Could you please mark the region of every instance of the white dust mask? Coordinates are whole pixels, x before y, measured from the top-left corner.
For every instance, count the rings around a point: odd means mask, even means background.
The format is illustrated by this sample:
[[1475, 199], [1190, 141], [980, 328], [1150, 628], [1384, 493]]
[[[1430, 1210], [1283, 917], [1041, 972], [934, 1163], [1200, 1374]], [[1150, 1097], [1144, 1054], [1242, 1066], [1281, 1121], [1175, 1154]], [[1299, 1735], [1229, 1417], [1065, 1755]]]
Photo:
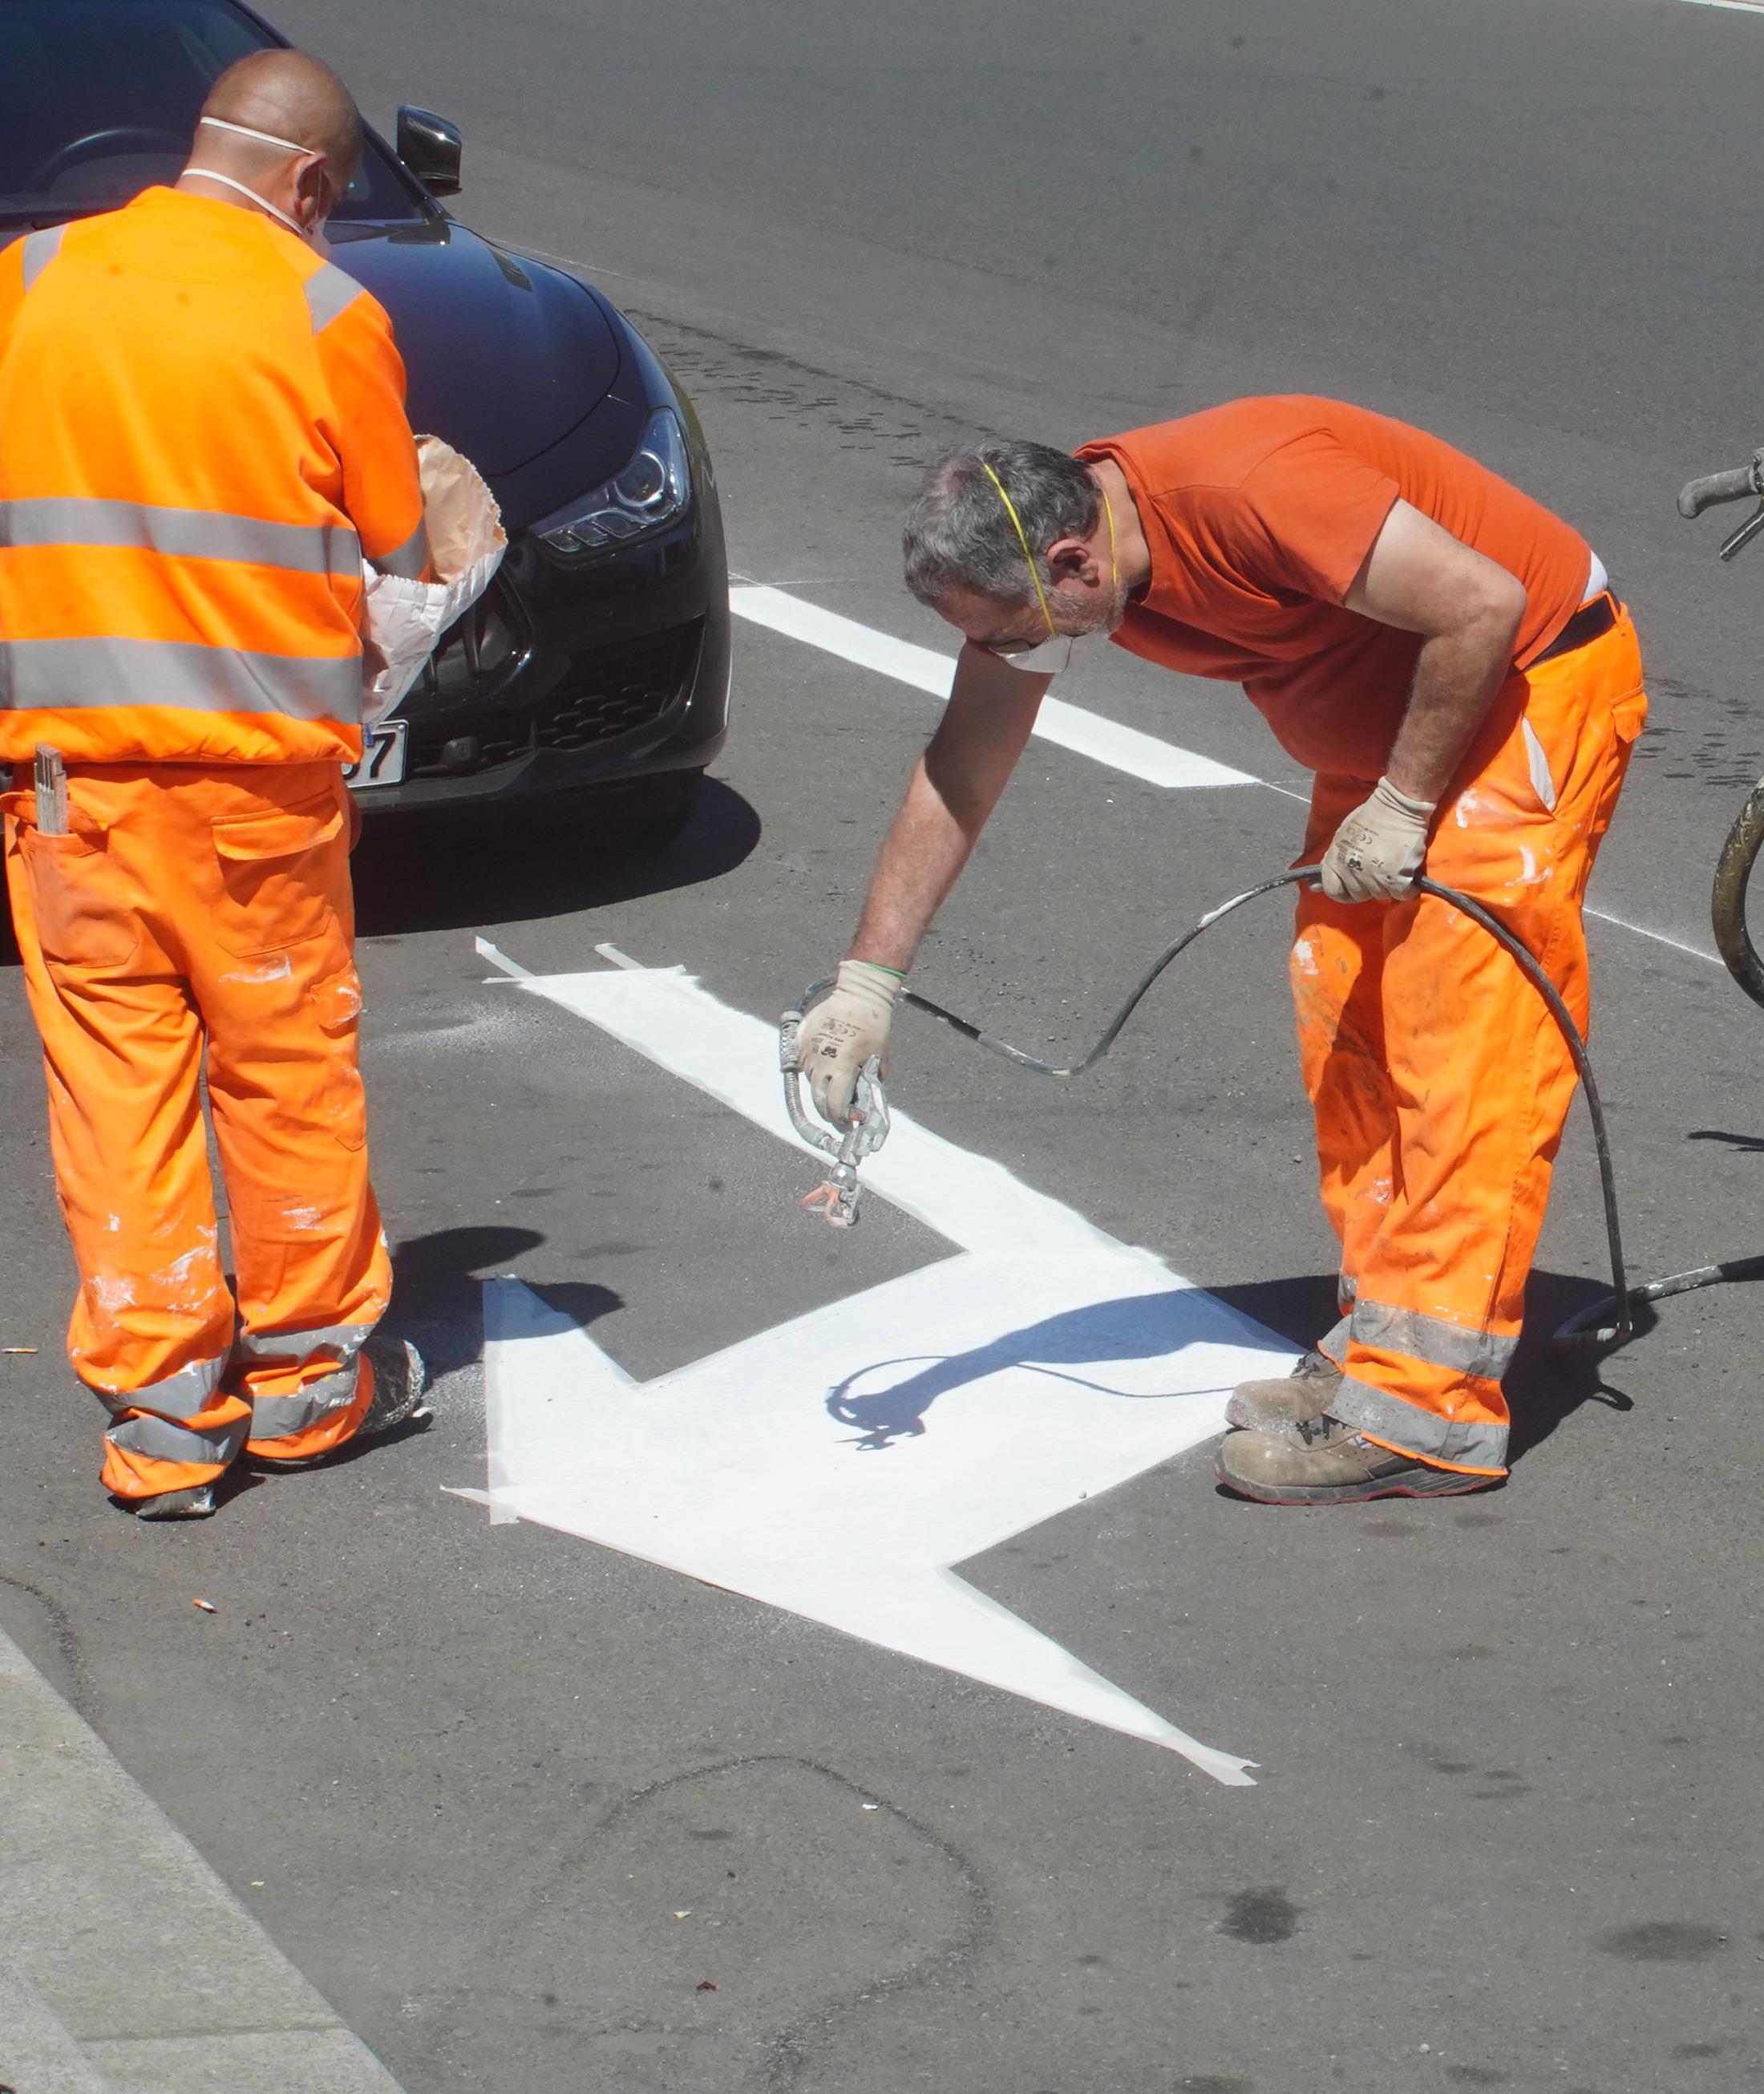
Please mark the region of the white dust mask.
[[1031, 647], [1020, 650], [987, 649], [1008, 667], [1029, 673], [1055, 676], [1065, 672], [1080, 655], [1090, 654], [1111, 636], [1106, 632], [1099, 631], [1075, 636], [1056, 633]]

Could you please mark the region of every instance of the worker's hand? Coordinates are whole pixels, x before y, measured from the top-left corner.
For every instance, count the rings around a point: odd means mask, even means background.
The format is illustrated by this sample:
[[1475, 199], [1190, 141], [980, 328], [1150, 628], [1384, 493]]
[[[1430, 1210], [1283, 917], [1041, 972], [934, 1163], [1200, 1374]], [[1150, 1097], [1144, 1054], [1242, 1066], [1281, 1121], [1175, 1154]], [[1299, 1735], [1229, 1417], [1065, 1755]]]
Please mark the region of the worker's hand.
[[1428, 828], [1437, 805], [1407, 797], [1381, 777], [1369, 798], [1343, 819], [1320, 863], [1321, 884], [1328, 897], [1340, 903], [1402, 899], [1411, 894], [1425, 859]]
[[808, 1077], [812, 1101], [823, 1119], [842, 1130], [849, 1123], [857, 1075], [870, 1057], [885, 1057], [894, 1010], [904, 985], [901, 977], [884, 967], [849, 958], [840, 964], [836, 983], [811, 1006], [803, 1019], [798, 1038], [799, 1067]]

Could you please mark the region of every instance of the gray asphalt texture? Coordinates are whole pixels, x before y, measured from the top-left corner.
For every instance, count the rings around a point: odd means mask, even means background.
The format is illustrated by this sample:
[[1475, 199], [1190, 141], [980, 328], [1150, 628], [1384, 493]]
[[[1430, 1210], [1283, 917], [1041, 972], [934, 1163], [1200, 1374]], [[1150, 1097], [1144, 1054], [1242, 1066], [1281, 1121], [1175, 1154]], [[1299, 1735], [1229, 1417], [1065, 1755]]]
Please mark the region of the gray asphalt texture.
[[[1566, 1145], [1517, 1372], [1515, 1476], [1485, 1498], [1298, 1513], [1226, 1499], [1202, 1449], [968, 1566], [977, 1582], [1158, 1710], [1261, 1764], [1258, 1788], [1225, 1792], [1170, 1757], [544, 1529], [498, 1527], [438, 1488], [483, 1479], [479, 1276], [517, 1271], [645, 1376], [934, 1256], [938, 1242], [885, 1208], [842, 1241], [798, 1217], [803, 1168], [776, 1143], [566, 1015], [484, 984], [477, 930], [535, 971], [592, 966], [596, 941], [696, 971], [733, 1005], [773, 1014], [843, 949], [873, 848], [934, 710], [917, 693], [743, 628], [732, 741], [690, 831], [668, 851], [609, 858], [553, 838], [470, 856], [443, 840], [371, 841], [360, 862], [376, 1173], [398, 1252], [400, 1315], [443, 1374], [435, 1429], [319, 1473], [254, 1482], [204, 1527], [142, 1530], [95, 1489], [97, 1418], [59, 1358], [70, 1272], [51, 1195], [33, 1041], [15, 970], [0, 976], [8, 1181], [0, 1342], [43, 1348], [1, 1362], [0, 1616], [411, 2093], [1289, 2094], [1506, 2087], [1520, 2094], [1741, 2089], [1763, 2083], [1756, 1526], [1760, 1295], [1740, 1288], [1675, 1301], [1603, 1371], [1550, 1358], [1542, 1335], [1598, 1289], [1603, 1243], [1583, 1119]], [[1099, 5], [607, 6], [284, 0], [281, 25], [343, 67], [378, 122], [413, 100], [465, 127], [470, 223], [594, 268], [693, 392], [715, 448], [735, 567], [908, 638], [934, 638], [898, 583], [898, 519], [922, 466], [977, 431], [1073, 441], [1256, 389], [1330, 391], [1422, 422], [1508, 472], [1585, 529], [1636, 608], [1656, 710], [1593, 891], [1597, 910], [1701, 949], [1714, 850], [1764, 760], [1753, 664], [1763, 566], [1718, 567], [1718, 520], [1678, 521], [1679, 482], [1744, 458], [1764, 432], [1756, 350], [1764, 21], [1670, 0], [1099, 0]], [[1096, 1075], [1057, 1094], [907, 1020], [894, 1075], [908, 1109], [1302, 1341], [1329, 1319], [1330, 1281], [1284, 993], [1282, 903], [1204, 941]], [[1037, 743], [925, 955], [925, 986], [1013, 1038], [1076, 1046], [1173, 926], [1291, 858], [1301, 810], [1264, 789], [1168, 794]], [[1764, 1019], [1704, 956], [1597, 920], [1595, 1053], [1614, 1126], [1633, 1262], [1651, 1274], [1756, 1250]], [[1066, 696], [1279, 783], [1299, 783], [1241, 697], [1117, 660]]]

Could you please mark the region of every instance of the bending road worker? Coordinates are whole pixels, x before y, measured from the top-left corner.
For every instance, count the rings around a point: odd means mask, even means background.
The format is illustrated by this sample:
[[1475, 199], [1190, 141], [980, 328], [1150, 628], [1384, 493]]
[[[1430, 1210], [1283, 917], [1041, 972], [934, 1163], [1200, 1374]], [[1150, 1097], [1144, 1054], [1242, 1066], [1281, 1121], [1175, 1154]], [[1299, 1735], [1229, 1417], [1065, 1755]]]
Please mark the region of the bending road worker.
[[992, 443], [940, 466], [912, 510], [904, 537], [908, 587], [964, 635], [950, 702], [885, 842], [851, 954], [802, 1027], [801, 1050], [822, 1115], [840, 1124], [864, 1061], [884, 1051], [905, 974], [1021, 753], [1051, 679], [1086, 641], [1104, 638], [1177, 671], [1240, 682], [1290, 755], [1317, 774], [1300, 864], [1321, 862], [1322, 889], [1302, 889], [1290, 963], [1303, 1079], [1315, 1110], [1323, 1203], [1340, 1245], [1339, 1320], [1287, 1380], [1246, 1384], [1231, 1397], [1217, 1473], [1233, 1492], [1276, 1503], [1325, 1503], [1482, 1488], [1505, 1475], [1509, 1417], [1502, 1388], [1575, 1072], [1554, 1019], [1510, 958], [1458, 911], [1412, 890], [1419, 872], [1478, 898], [1532, 949], [1584, 1029], [1589, 1009], [1582, 899], [1646, 710], [1636, 636], [1599, 561], [1576, 532], [1479, 464], [1419, 429], [1326, 398], [1250, 398], [1062, 453], [1030, 443]]
[[[389, 1262], [367, 1172], [348, 851], [352, 825], [343, 767], [361, 755], [362, 559], [420, 579], [428, 570], [417, 456], [403, 408], [404, 374], [384, 311], [323, 253], [321, 228], [361, 155], [361, 119], [342, 82], [310, 58], [280, 50], [245, 58], [216, 80], [176, 188], [150, 188], [124, 209], [34, 232], [0, 254], [0, 759], [16, 767], [5, 805], [6, 869], [30, 1004], [45, 1045], [53, 1160], [80, 1280], [67, 1343], [75, 1371], [110, 1411], [102, 1480], [141, 1518], [199, 1517], [214, 1510], [213, 1484], [240, 1453], [299, 1466], [423, 1415], [423, 1365], [411, 1346], [370, 1339], [389, 1297]], [[229, 1214], [236, 1301], [223, 1271], [199, 1090], [205, 1079]], [[66, 762], [65, 819], [31, 792], [33, 754], [46, 744]]]

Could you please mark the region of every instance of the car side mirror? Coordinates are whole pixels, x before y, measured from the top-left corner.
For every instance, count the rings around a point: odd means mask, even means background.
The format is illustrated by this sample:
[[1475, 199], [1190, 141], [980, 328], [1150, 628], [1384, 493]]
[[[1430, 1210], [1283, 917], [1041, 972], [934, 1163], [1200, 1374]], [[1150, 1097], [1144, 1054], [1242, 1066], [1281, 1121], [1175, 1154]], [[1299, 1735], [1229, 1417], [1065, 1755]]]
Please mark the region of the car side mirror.
[[432, 112], [410, 105], [397, 110], [396, 147], [398, 157], [434, 196], [454, 195], [462, 187], [462, 136], [457, 126]]

